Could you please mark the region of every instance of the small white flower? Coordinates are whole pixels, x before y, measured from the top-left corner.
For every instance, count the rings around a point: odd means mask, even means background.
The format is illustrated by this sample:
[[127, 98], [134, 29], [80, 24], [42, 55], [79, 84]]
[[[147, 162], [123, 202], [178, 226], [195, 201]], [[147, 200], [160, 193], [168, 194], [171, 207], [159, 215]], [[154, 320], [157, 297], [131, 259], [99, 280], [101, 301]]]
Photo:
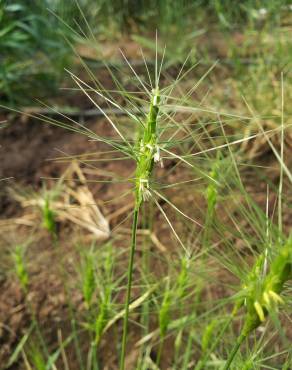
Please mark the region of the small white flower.
[[152, 90], [153, 96], [153, 106], [158, 106], [158, 100], [159, 90], [155, 89]]
[[146, 146], [149, 150], [150, 148], [151, 153], [152, 152], [154, 148], [153, 147], [152, 145], [148, 143]]
[[151, 196], [151, 192], [149, 190], [149, 180], [147, 179], [140, 178], [139, 183], [139, 191], [142, 196], [144, 202], [149, 200]]
[[154, 161], [155, 163], [160, 162], [161, 168], [163, 168], [163, 163], [160, 153], [160, 149], [158, 145], [156, 145], [156, 151], [153, 158], [154, 158]]
[[266, 8], [261, 8], [258, 10], [258, 14], [262, 17], [265, 17], [267, 14], [268, 13]]
[[160, 154], [160, 150], [159, 146], [156, 146], [156, 151], [154, 155], [154, 162], [159, 162], [161, 159]]
[[148, 189], [144, 189], [144, 192], [142, 193], [143, 201], [145, 201], [145, 202], [149, 200], [151, 198], [151, 194], [149, 190]]

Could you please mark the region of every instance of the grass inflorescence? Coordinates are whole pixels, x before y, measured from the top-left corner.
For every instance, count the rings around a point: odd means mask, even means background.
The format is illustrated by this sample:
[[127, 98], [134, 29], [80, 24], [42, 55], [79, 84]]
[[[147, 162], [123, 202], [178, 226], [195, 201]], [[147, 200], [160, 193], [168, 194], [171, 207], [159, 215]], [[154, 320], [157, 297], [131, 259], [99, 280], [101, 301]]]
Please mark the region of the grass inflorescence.
[[139, 211], [143, 202], [148, 200], [151, 196], [150, 189], [150, 184], [154, 163], [159, 161], [158, 132], [158, 118], [160, 98], [158, 86], [156, 89], [152, 91], [152, 95], [147, 119], [142, 130], [142, 138], [138, 138], [136, 147], [137, 149], [136, 159], [135, 198], [135, 203], [133, 219], [132, 234], [132, 241], [129, 260], [127, 292], [126, 294], [125, 313], [122, 344], [121, 361], [120, 368], [123, 370], [125, 366], [125, 359], [128, 324], [129, 307], [131, 295], [131, 291], [134, 257], [136, 246], [136, 236]]
[[252, 270], [245, 281], [242, 292], [240, 292], [240, 300], [235, 307], [238, 308], [243, 304], [246, 306], [246, 313], [243, 327], [234, 347], [230, 354], [226, 363], [224, 369], [229, 369], [235, 355], [243, 341], [257, 328], [264, 323], [270, 311], [278, 310], [279, 305], [283, 305], [284, 301], [281, 295], [283, 292], [285, 283], [292, 279], [292, 242], [290, 237], [283, 246], [279, 246], [276, 255], [272, 257], [268, 274], [264, 269], [265, 256], [260, 254]]

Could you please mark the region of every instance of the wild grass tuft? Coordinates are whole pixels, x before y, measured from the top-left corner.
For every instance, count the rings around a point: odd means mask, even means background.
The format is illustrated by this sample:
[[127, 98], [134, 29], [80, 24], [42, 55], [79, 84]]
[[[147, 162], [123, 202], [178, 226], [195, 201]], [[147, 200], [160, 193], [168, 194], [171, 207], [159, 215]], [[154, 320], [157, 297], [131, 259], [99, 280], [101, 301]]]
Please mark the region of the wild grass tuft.
[[27, 292], [29, 281], [29, 277], [26, 266], [25, 259], [25, 255], [26, 247], [23, 245], [17, 245], [14, 250], [12, 255], [14, 263], [15, 272], [21, 286], [25, 293]]
[[56, 230], [57, 232], [56, 228], [55, 213], [51, 208], [49, 195], [47, 195], [44, 200], [44, 203], [42, 208], [43, 226], [51, 235], [54, 239], [57, 237]]
[[82, 290], [83, 296], [88, 310], [91, 306], [93, 296], [96, 290], [97, 285], [96, 282], [96, 276], [95, 271], [96, 267], [94, 255], [91, 253], [89, 253], [85, 255], [84, 260], [81, 267], [82, 271], [81, 275], [82, 277]]

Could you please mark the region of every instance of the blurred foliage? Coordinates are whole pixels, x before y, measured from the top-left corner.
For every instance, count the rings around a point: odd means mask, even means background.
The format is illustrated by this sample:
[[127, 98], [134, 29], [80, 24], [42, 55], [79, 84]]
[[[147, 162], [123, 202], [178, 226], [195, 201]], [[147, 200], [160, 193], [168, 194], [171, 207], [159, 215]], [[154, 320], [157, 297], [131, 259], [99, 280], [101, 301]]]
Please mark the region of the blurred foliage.
[[[198, 34], [214, 28], [229, 32], [236, 30], [257, 29], [264, 26], [271, 27], [280, 23], [284, 15], [291, 11], [290, 1], [286, 0], [248, 0], [237, 2], [228, 0], [110, 0], [0, 0], [0, 100], [3, 105], [30, 104], [36, 98], [42, 98], [53, 94], [60, 84], [64, 68], [72, 63], [72, 54], [68, 41], [73, 42], [85, 37], [93, 37], [98, 40], [113, 37], [117, 37], [123, 33], [132, 33], [146, 36], [153, 35], [157, 29], [160, 36], [168, 39], [170, 44], [172, 39], [177, 40], [173, 43], [179, 48], [188, 50], [192, 48], [193, 38]], [[178, 39], [185, 40], [177, 43]], [[173, 55], [177, 54], [174, 49]]]
[[41, 97], [46, 96], [55, 89], [63, 72], [63, 68], [67, 61], [69, 53], [67, 44], [62, 36], [63, 29], [54, 15], [47, 10], [47, 5], [51, 2], [42, 0], [28, 1], [30, 0], [7, 1], [0, 0], [0, 47], [1, 51], [0, 60], [0, 89], [1, 93], [0, 98], [3, 104], [23, 103], [27, 103], [35, 97]]
[[[206, 20], [211, 21], [223, 28], [231, 28], [244, 27], [247, 22], [256, 24], [264, 18], [269, 20], [270, 25], [280, 21], [283, 11], [291, 8], [291, 2], [288, 0], [245, 0], [238, 2], [231, 0], [120, 0], [110, 1], [100, 0], [96, 1], [84, 0], [79, 2], [82, 7], [91, 4], [90, 8], [90, 14], [96, 14], [97, 8], [101, 16], [109, 23], [116, 22], [123, 29], [129, 30], [132, 24], [137, 28], [137, 24], [144, 26], [156, 28], [161, 31], [166, 31], [175, 26], [178, 31], [185, 32], [187, 26], [202, 25], [206, 25]], [[91, 11], [95, 8], [95, 12]]]

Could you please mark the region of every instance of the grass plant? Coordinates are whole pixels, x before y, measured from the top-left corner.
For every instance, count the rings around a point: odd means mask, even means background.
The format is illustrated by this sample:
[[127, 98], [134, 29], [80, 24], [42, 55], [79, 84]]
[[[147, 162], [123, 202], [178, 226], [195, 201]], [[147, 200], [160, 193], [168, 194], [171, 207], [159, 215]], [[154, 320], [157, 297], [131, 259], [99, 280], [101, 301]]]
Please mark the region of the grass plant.
[[56, 238], [56, 228], [55, 215], [53, 211], [50, 207], [50, 201], [48, 196], [47, 196], [44, 201], [44, 204], [42, 209], [43, 223], [43, 227], [54, 237], [52, 238]]
[[125, 309], [125, 314], [123, 330], [122, 348], [121, 353], [121, 363], [120, 368], [124, 370], [125, 366], [125, 360], [127, 337], [128, 325], [129, 307], [131, 296], [131, 291], [133, 270], [134, 258], [136, 246], [136, 237], [139, 213], [142, 203], [150, 198], [151, 194], [149, 188], [149, 183], [151, 179], [154, 163], [160, 160], [157, 134], [158, 130], [157, 124], [160, 98], [158, 86], [157, 85], [152, 94], [149, 111], [142, 138], [138, 138], [137, 149], [137, 162], [135, 185], [135, 202], [132, 229], [132, 236], [128, 272], [128, 278], [126, 298]]
[[[99, 152], [71, 155], [67, 159], [80, 163], [87, 174], [96, 176], [95, 180], [105, 210], [109, 204], [110, 211], [106, 214], [113, 226], [107, 243], [87, 243], [88, 235], [72, 226], [69, 218], [61, 219], [81, 242], [71, 255], [65, 258], [69, 276], [66, 282], [68, 331], [65, 339], [59, 332], [57, 349], [46, 345], [47, 338], [34, 321], [28, 335], [23, 337], [11, 358], [14, 364], [21, 356], [26, 369], [75, 370], [66, 355], [69, 350], [81, 370], [98, 370], [109, 366], [141, 370], [164, 368], [207, 370], [216, 369], [289, 369], [291, 365], [290, 333], [284, 322], [291, 323], [291, 308], [292, 248], [288, 217], [291, 206], [291, 173], [286, 145], [291, 127], [289, 109], [284, 106], [284, 96], [289, 96], [290, 77], [279, 79], [280, 67], [274, 58], [268, 65], [264, 58], [271, 46], [265, 37], [268, 27], [281, 21], [276, 14], [285, 2], [263, 2], [268, 15], [261, 19], [258, 4], [248, 1], [235, 8], [216, 0], [207, 4], [217, 27], [225, 34], [235, 27], [246, 26], [246, 43], [239, 51], [238, 44], [228, 45], [229, 61], [215, 64], [211, 52], [209, 62], [193, 65], [193, 55], [179, 63], [181, 50], [174, 57], [158, 47], [157, 40], [148, 47], [155, 53], [152, 64], [141, 52], [142, 72], [122, 53], [123, 62], [105, 66], [110, 87], [104, 87], [88, 64], [80, 58], [83, 72], [68, 71], [74, 83], [74, 92], [82, 93], [90, 106], [105, 118], [94, 130], [80, 119], [65, 113], [48, 115], [28, 112], [26, 116], [84, 135], [98, 146]], [[123, 1], [115, 3], [101, 1], [98, 8], [111, 16], [119, 29], [141, 18], [147, 27], [149, 15]], [[150, 10], [158, 4], [164, 23], [160, 26], [167, 31], [173, 21], [178, 27], [186, 10], [190, 11], [189, 2], [179, 1], [177, 14], [173, 14], [172, 2], [151, 1], [147, 4], [154, 23], [156, 18]], [[41, 195], [42, 224], [52, 235], [56, 235], [56, 221], [50, 191]], [[13, 255], [14, 268], [20, 284], [26, 295], [30, 288], [23, 247], [19, 245]], [[85, 12], [75, 23], [85, 22], [91, 39], [96, 38], [96, 29], [90, 32], [90, 16], [87, 25]], [[257, 38], [249, 38], [255, 29], [261, 29], [257, 56], [252, 54]], [[271, 45], [283, 57], [287, 40]], [[192, 2], [198, 11], [203, 11], [199, 2]], [[79, 181], [84, 186], [87, 180], [84, 175]], [[73, 295], [79, 293], [78, 308]], [[269, 77], [275, 89], [270, 90]], [[41, 346], [35, 345], [35, 335]], [[93, 16], [100, 12], [94, 7]], [[68, 202], [65, 207], [77, 206]]]
[[[170, 229], [176, 243], [182, 247], [184, 254], [179, 253], [179, 267], [172, 271], [168, 258], [164, 263], [167, 267], [163, 283], [158, 284], [161, 295], [155, 302], [143, 300], [143, 322], [146, 331], [141, 346], [139, 369], [143, 369], [147, 366], [162, 366], [164, 343], [176, 334], [174, 362], [176, 367], [188, 368], [194, 357], [196, 370], [218, 365], [227, 369], [240, 363], [248, 367], [250, 362], [255, 365], [258, 359], [246, 360], [236, 355], [242, 342], [266, 319], [268, 312], [268, 300], [273, 310], [280, 302], [284, 282], [289, 278], [285, 271], [290, 257], [282, 265], [284, 254], [270, 256], [270, 270], [262, 281], [258, 279], [258, 264], [262, 270], [267, 242], [267, 217], [247, 192], [242, 179], [242, 171], [238, 164], [242, 154], [234, 143], [239, 144], [245, 139], [234, 138], [233, 132], [227, 136], [226, 131], [233, 129], [232, 122], [229, 129], [228, 118], [210, 118], [222, 113], [204, 108], [190, 108], [189, 103], [193, 92], [180, 94], [178, 87], [185, 74], [181, 71], [174, 82], [158, 90], [158, 78], [161, 74], [156, 61], [154, 89], [141, 79], [129, 63], [129, 67], [143, 92], [136, 95], [125, 91], [115, 76], [113, 80], [118, 88], [118, 94], [128, 103], [124, 106], [120, 105], [115, 98], [116, 90], [112, 93], [95, 88], [72, 73], [69, 73], [79, 88], [96, 107], [102, 111], [112, 130], [112, 136], [105, 138], [77, 122], [70, 124], [47, 118], [50, 123], [87, 135], [92, 139], [110, 146], [114, 152], [121, 152], [126, 160], [131, 160], [135, 165], [134, 174], [119, 180], [132, 184], [134, 197], [129, 262], [127, 272], [126, 296], [124, 310], [115, 315], [124, 319], [120, 358], [120, 369], [125, 368], [127, 350], [129, 313], [135, 302], [131, 296], [133, 277], [140, 270], [134, 264], [137, 242], [139, 216], [143, 215], [141, 222], [147, 226], [151, 224], [148, 236], [155, 225], [146, 210], [154, 205]], [[101, 279], [97, 280], [96, 257], [90, 253], [85, 256], [82, 266], [82, 293], [88, 314], [86, 326], [91, 342], [86, 362], [89, 369], [99, 369], [100, 361], [97, 354], [104, 334], [109, 324], [114, 318], [112, 301], [117, 288], [107, 276], [113, 265], [110, 253], [103, 264], [105, 273]], [[212, 283], [221, 267], [244, 281], [244, 287], [238, 288], [235, 298], [239, 303], [231, 314], [226, 315], [227, 307], [231, 300], [227, 297], [212, 301]], [[195, 176], [200, 179], [198, 192], [205, 202], [206, 210], [190, 216], [169, 198], [172, 191], [193, 181]], [[245, 301], [247, 313], [245, 328], [234, 348], [230, 350], [226, 364], [219, 345], [232, 335], [232, 322]], [[187, 176], [186, 180], [180, 179], [174, 184], [166, 184], [153, 174], [156, 163], [166, 165], [170, 159], [176, 163], [170, 170], [156, 166], [157, 171], [166, 171], [166, 176], [170, 176], [176, 167], [180, 166], [182, 173]], [[153, 280], [146, 275], [152, 275], [150, 259], [157, 258], [148, 253], [147, 261], [143, 269], [146, 273], [143, 279], [146, 297], [154, 288]], [[122, 120], [117, 124], [117, 117], [109, 115], [102, 106], [103, 101], [122, 111], [134, 125], [135, 129]], [[234, 247], [234, 240], [240, 240], [257, 262], [252, 272], [241, 252]], [[158, 339], [156, 359], [151, 358], [153, 344], [149, 343], [148, 336]], [[148, 333], [153, 312], [158, 320], [157, 332]], [[279, 241], [279, 230], [274, 225], [269, 232], [269, 238]], [[186, 229], [189, 239], [183, 241], [176, 229], [177, 225]], [[192, 129], [193, 113], [199, 116], [197, 128]], [[185, 308], [177, 309], [172, 302], [186, 303]], [[165, 209], [174, 210], [171, 220]], [[195, 194], [191, 185], [185, 194]], [[240, 228], [242, 222], [248, 223], [248, 227]], [[210, 339], [215, 332], [217, 337], [214, 341]], [[255, 242], [261, 252], [254, 249]], [[283, 160], [281, 154], [278, 158], [281, 164]], [[199, 334], [194, 330], [198, 324]], [[141, 103], [147, 108], [141, 110]], [[207, 120], [201, 117], [207, 113]], [[123, 274], [119, 282], [125, 280]], [[195, 248], [198, 242], [201, 249]]]
[[14, 266], [16, 274], [21, 286], [25, 293], [27, 292], [29, 282], [29, 278], [24, 258], [25, 250], [26, 248], [22, 245], [17, 245], [13, 253], [13, 258], [15, 266]]

